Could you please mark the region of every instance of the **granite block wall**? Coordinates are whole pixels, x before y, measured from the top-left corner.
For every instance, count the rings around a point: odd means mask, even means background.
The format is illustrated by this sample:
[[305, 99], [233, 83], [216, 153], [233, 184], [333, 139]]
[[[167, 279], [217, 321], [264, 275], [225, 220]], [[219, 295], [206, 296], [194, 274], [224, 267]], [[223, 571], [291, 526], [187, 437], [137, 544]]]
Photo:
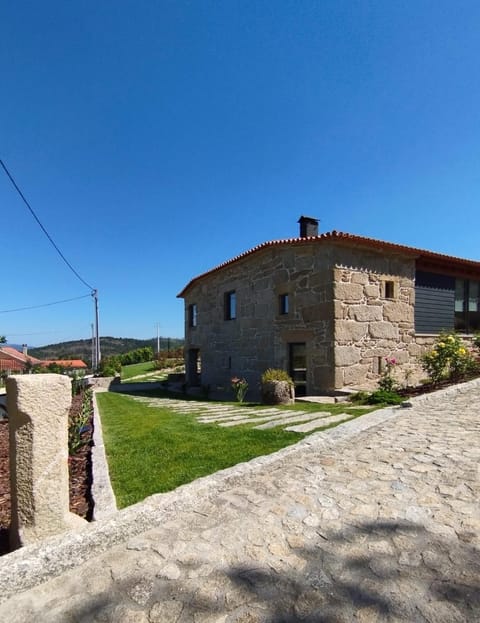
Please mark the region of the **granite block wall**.
[[[400, 384], [412, 384], [424, 377], [419, 358], [433, 343], [436, 336], [416, 335], [414, 321], [415, 291], [415, 258], [411, 255], [387, 252], [382, 249], [336, 242], [314, 241], [300, 244], [287, 244], [260, 249], [203, 277], [189, 287], [185, 295], [186, 350], [199, 351], [201, 359], [201, 384], [210, 386], [210, 390], [228, 394], [232, 376], [245, 377], [250, 385], [249, 399], [259, 396], [260, 376], [268, 367], [276, 367], [289, 371], [289, 344], [305, 343], [307, 358], [307, 393], [314, 394], [337, 391], [346, 387], [367, 389], [376, 387], [387, 357], [396, 359], [395, 375]], [[236, 319], [225, 320], [224, 305], [225, 293], [235, 291], [237, 306]], [[188, 327], [188, 306], [195, 303], [198, 309], [197, 326]], [[279, 302], [281, 295], [288, 295], [288, 313], [282, 315]], [[194, 383], [193, 375], [187, 375], [187, 381]]]

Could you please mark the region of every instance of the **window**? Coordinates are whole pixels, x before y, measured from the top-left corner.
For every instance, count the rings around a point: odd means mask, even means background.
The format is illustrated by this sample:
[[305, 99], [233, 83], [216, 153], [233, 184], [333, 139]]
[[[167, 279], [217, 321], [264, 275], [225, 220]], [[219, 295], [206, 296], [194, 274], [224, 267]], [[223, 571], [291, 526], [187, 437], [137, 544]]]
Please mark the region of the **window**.
[[456, 279], [455, 284], [455, 329], [462, 332], [471, 333], [480, 329], [480, 282], [460, 279]]
[[388, 299], [392, 299], [395, 298], [395, 283], [392, 281], [385, 281], [384, 284], [384, 298]]
[[231, 320], [236, 318], [236, 291], [230, 291], [225, 294], [224, 303], [224, 314], [225, 320]]
[[192, 304], [189, 306], [188, 313], [188, 322], [190, 327], [195, 327], [197, 326], [198, 316], [198, 311], [197, 304]]
[[279, 297], [279, 311], [280, 315], [287, 315], [289, 312], [289, 295], [287, 294], [280, 294]]

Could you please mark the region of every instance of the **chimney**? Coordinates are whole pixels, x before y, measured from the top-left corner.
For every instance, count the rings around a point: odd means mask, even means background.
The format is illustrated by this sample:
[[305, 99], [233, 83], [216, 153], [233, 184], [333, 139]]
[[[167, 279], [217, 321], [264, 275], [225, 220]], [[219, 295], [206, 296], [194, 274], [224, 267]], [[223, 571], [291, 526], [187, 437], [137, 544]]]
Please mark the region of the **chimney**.
[[28, 349], [27, 344], [23, 344], [22, 347], [22, 351], [24, 356], [26, 357], [28, 353]]
[[318, 223], [319, 223], [318, 219], [313, 218], [304, 216], [301, 216], [298, 222], [300, 225], [300, 237], [303, 238], [310, 237], [314, 237], [318, 236]]

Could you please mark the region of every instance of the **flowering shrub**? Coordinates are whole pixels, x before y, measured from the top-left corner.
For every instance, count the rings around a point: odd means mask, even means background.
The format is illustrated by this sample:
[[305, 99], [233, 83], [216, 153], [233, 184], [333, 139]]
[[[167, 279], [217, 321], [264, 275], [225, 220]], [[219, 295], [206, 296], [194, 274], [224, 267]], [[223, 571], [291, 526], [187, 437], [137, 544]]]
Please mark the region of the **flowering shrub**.
[[395, 358], [385, 358], [385, 368], [378, 383], [379, 389], [387, 392], [391, 392], [395, 391], [397, 384], [393, 376], [393, 370], [397, 362]]
[[470, 351], [466, 348], [461, 339], [456, 333], [441, 333], [434, 346], [431, 350], [423, 355], [422, 360], [422, 366], [434, 384], [444, 379], [458, 379], [475, 370], [477, 365]]
[[385, 368], [378, 382], [379, 389], [369, 394], [366, 400], [367, 404], [400, 404], [404, 399], [397, 393], [398, 385], [393, 376], [393, 371], [397, 363], [395, 358], [387, 358], [385, 360]]
[[245, 378], [232, 377], [231, 382], [231, 387], [235, 394], [236, 398], [238, 402], [242, 403], [248, 390], [248, 383]]

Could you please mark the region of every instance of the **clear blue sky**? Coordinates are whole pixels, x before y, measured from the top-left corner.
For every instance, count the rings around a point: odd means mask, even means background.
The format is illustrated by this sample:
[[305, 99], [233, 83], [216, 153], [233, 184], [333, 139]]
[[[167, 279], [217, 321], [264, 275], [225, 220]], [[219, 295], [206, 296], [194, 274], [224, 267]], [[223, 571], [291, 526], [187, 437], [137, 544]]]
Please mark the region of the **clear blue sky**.
[[[300, 214], [320, 218], [322, 231], [339, 230], [479, 260], [480, 183], [480, 4], [475, 1], [315, 1], [103, 0], [31, 2], [4, 2], [0, 22], [1, 78], [0, 155], [53, 239], [83, 278], [99, 291], [101, 335], [154, 338], [158, 322], [162, 336], [183, 337], [183, 302], [175, 296], [192, 277], [263, 241], [296, 236]], [[2, 264], [1, 311], [90, 294], [61, 261], [1, 170]], [[37, 310], [0, 314], [0, 330], [11, 342], [38, 345], [89, 337], [94, 308], [89, 298]]]

